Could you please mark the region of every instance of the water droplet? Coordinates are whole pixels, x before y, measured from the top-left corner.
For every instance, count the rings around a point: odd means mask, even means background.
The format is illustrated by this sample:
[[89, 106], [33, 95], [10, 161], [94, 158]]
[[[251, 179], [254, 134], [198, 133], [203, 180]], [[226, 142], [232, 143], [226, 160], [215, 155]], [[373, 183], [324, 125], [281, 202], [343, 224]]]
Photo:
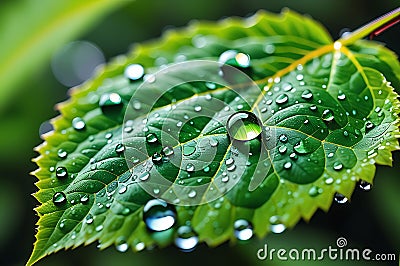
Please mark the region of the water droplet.
[[202, 107], [198, 105], [197, 104], [194, 108], [194, 109], [196, 112], [200, 112], [202, 109]]
[[296, 78], [298, 81], [302, 81], [304, 79], [304, 75], [302, 74], [298, 74], [296, 77]]
[[142, 65], [138, 64], [133, 64], [129, 65], [125, 68], [124, 75], [132, 81], [138, 80], [144, 76], [144, 69]]
[[101, 232], [99, 231], [103, 230], [103, 225], [100, 225], [96, 226], [95, 231], [97, 232]]
[[325, 184], [329, 185], [332, 184], [333, 184], [334, 180], [332, 177], [329, 177], [325, 179]]
[[120, 252], [125, 252], [127, 251], [129, 247], [128, 243], [124, 240], [120, 240], [116, 245], [116, 250]]
[[360, 188], [365, 191], [370, 191], [372, 187], [372, 184], [366, 181], [362, 180], [360, 180], [359, 185]]
[[233, 164], [234, 163], [234, 159], [233, 158], [229, 158], [225, 160], [225, 164], [228, 166]]
[[301, 140], [295, 144], [293, 148], [294, 151], [299, 154], [306, 154], [311, 152], [312, 150], [310, 145], [307, 145], [307, 142], [303, 141], [305, 140]]
[[188, 156], [192, 155], [196, 150], [196, 148], [195, 143], [191, 142], [193, 143], [189, 143], [183, 146], [183, 155]]
[[289, 99], [287, 95], [286, 94], [282, 94], [278, 96], [275, 100], [276, 103], [279, 104], [283, 104], [289, 101], [287, 100]]
[[318, 107], [316, 105], [312, 105], [308, 108], [312, 111], [317, 111]]
[[342, 204], [346, 203], [348, 200], [348, 198], [343, 195], [339, 193], [335, 193], [334, 198], [334, 199], [337, 203]]
[[175, 210], [173, 206], [168, 204], [164, 201], [157, 199], [152, 199], [146, 203], [143, 209], [143, 219], [148, 229], [152, 231], [164, 231], [169, 229], [175, 224], [176, 220], [176, 214]]
[[164, 148], [163, 146], [162, 153], [164, 156], [172, 156], [174, 153], [174, 151], [172, 147], [170, 146], [165, 146]]
[[66, 168], [61, 166], [62, 167], [57, 167], [56, 172], [56, 177], [60, 179], [64, 179], [64, 178], [68, 177], [68, 173]]
[[280, 220], [278, 216], [272, 216], [269, 220], [271, 224], [270, 223], [270, 228], [271, 232], [278, 234], [279, 234], [285, 231], [286, 230], [286, 226], [282, 223], [281, 224]]
[[287, 162], [283, 165], [284, 169], [290, 169], [292, 167], [292, 163], [291, 162]]
[[337, 97], [339, 100], [345, 100], [346, 99], [346, 95], [344, 93], [340, 92], [339, 93]]
[[127, 186], [125, 185], [123, 185], [119, 188], [118, 193], [121, 194], [122, 194], [126, 192], [127, 190]]
[[337, 171], [339, 171], [343, 169], [343, 164], [339, 162], [335, 162], [333, 166], [333, 169]]
[[150, 173], [149, 172], [145, 172], [139, 176], [139, 180], [144, 181], [145, 181], [150, 177]]
[[149, 143], [153, 144], [157, 142], [158, 140], [157, 136], [155, 134], [151, 133], [150, 133], [146, 136], [146, 141]]
[[257, 138], [260, 134], [262, 130], [261, 124], [258, 119], [253, 113], [245, 111], [241, 111], [235, 113], [229, 117], [227, 124], [227, 130], [229, 135], [234, 139], [240, 141], [248, 141]]
[[332, 111], [329, 109], [327, 109], [323, 111], [322, 115], [322, 119], [327, 122], [329, 122], [333, 120], [334, 119], [334, 115]]
[[61, 149], [59, 149], [57, 153], [58, 157], [62, 159], [66, 158], [68, 154], [67, 153], [65, 150]]
[[180, 249], [183, 251], [191, 251], [195, 248], [199, 241], [197, 234], [194, 231], [190, 226], [182, 226], [178, 228], [177, 232], [177, 236], [174, 241], [175, 245]]
[[116, 93], [106, 93], [101, 96], [99, 101], [99, 105], [104, 115], [112, 115], [121, 111], [122, 107], [122, 99], [120, 95]]
[[282, 154], [286, 153], [287, 149], [288, 148], [284, 145], [280, 145], [282, 146], [279, 146], [278, 150], [280, 154]]
[[293, 152], [288, 156], [293, 160], [297, 160], [298, 158], [297, 154]]
[[53, 197], [53, 203], [57, 206], [59, 206], [65, 204], [67, 201], [67, 199], [64, 193], [62, 192], [56, 192]]
[[80, 202], [83, 204], [84, 204], [88, 203], [89, 199], [89, 196], [88, 195], [84, 195], [80, 198]]
[[186, 166], [186, 171], [189, 172], [193, 172], [195, 170], [195, 166], [191, 163], [188, 163]]
[[210, 167], [208, 166], [207, 166], [202, 170], [206, 173], [210, 171]]
[[79, 117], [75, 117], [72, 121], [72, 125], [75, 130], [80, 131], [85, 129], [86, 125], [83, 119]]
[[197, 194], [195, 190], [191, 190], [188, 194], [189, 199], [190, 198], [194, 198]]
[[162, 161], [162, 155], [156, 152], [156, 154], [155, 152], [152, 156], [152, 162], [155, 164], [160, 164]]
[[86, 224], [92, 224], [94, 220], [92, 215], [90, 214], [88, 214], [85, 219]]
[[234, 222], [234, 234], [237, 239], [243, 241], [249, 240], [253, 235], [253, 228], [252, 224], [248, 221], [244, 219], [239, 219]]
[[309, 196], [314, 197], [318, 196], [318, 195], [322, 194], [323, 190], [323, 189], [317, 186], [312, 186], [309, 190], [308, 192]]
[[213, 90], [217, 88], [215, 87], [217, 87], [215, 83], [209, 82], [205, 82], [205, 85], [208, 89]]
[[367, 133], [372, 130], [375, 126], [371, 121], [367, 121], [365, 125], [366, 133]]
[[311, 100], [313, 97], [313, 95], [311, 91], [310, 90], [306, 90], [302, 93], [301, 97], [306, 100]]
[[115, 150], [117, 154], [120, 154], [124, 152], [125, 151], [125, 147], [124, 144], [120, 143], [116, 145]]
[[219, 63], [224, 64], [225, 64], [240, 68], [248, 68], [250, 65], [250, 56], [246, 54], [238, 52], [234, 50], [227, 50], [221, 54], [218, 60]]
[[210, 138], [209, 141], [211, 147], [215, 147], [219, 144], [218, 140], [214, 138]]

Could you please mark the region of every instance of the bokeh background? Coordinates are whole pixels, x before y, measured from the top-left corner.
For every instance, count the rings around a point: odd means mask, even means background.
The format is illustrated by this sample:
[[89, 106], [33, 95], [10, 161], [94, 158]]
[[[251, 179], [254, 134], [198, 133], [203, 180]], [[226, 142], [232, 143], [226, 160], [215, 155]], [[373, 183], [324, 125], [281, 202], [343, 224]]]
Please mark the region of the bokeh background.
[[[83, 22], [72, 16], [66, 25], [57, 24], [65, 14], [62, 9], [65, 1], [31, 0], [0, 0], [0, 67], [0, 71], [4, 71], [4, 60], [6, 53], [19, 46], [33, 30], [60, 27], [59, 36], [49, 36], [45, 44], [36, 47], [22, 59], [18, 66], [0, 80], [0, 84], [6, 82], [6, 87], [0, 85], [0, 186], [0, 265], [24, 265], [32, 251], [37, 218], [33, 210], [37, 203], [31, 195], [35, 190], [35, 178], [28, 174], [37, 167], [30, 160], [38, 155], [31, 148], [40, 144], [39, 129], [43, 122], [57, 115], [53, 105], [68, 98], [68, 87], [59, 82], [53, 70], [63, 52], [71, 48], [71, 41], [87, 41], [98, 47], [90, 62], [107, 61], [116, 56], [128, 52], [131, 44], [159, 37], [165, 29], [184, 26], [192, 20], [216, 20], [229, 16], [248, 16], [260, 9], [277, 12], [286, 7], [308, 15], [324, 24], [335, 39], [344, 28], [353, 29], [399, 6], [399, 2], [394, 0], [326, 0], [322, 1], [306, 0], [287, 0], [283, 1], [261, 0], [204, 0], [200, 1], [162, 0], [141, 0], [131, 1], [113, 0], [119, 4], [110, 4]], [[336, 239], [341, 236], [348, 240], [349, 246], [372, 249], [376, 252], [395, 253], [398, 261], [400, 249], [400, 213], [398, 204], [400, 199], [400, 152], [395, 152], [393, 168], [378, 166], [374, 186], [370, 192], [356, 190], [349, 204], [341, 205], [333, 204], [328, 214], [318, 210], [309, 223], [301, 222], [295, 228], [278, 235], [270, 235], [263, 239], [233, 246], [226, 244], [213, 249], [200, 245], [193, 253], [183, 253], [172, 247], [135, 254], [131, 252], [122, 254], [111, 247], [102, 252], [98, 251], [95, 244], [70, 251], [62, 251], [41, 261], [36, 265], [144, 265], [270, 265], [290, 265], [286, 261], [259, 261], [255, 254], [266, 242], [270, 248], [322, 248], [335, 245]], [[390, 29], [377, 39], [399, 54], [400, 50], [400, 24]], [[337, 262], [324, 261], [323, 265], [364, 265], [364, 262]], [[295, 265], [322, 265], [322, 262], [296, 262]], [[372, 262], [367, 265], [399, 265], [397, 261], [392, 263]], [[43, 30], [40, 36], [46, 39], [47, 30]], [[13, 76], [16, 82], [7, 82]], [[69, 27], [69, 31], [62, 28]]]

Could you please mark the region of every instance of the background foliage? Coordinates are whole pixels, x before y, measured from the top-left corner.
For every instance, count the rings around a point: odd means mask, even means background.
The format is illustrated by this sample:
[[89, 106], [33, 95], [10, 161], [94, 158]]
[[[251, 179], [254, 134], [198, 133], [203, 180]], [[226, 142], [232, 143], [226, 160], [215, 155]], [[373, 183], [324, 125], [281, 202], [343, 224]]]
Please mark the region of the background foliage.
[[[195, 262], [217, 264], [247, 264], [262, 265], [267, 263], [257, 260], [256, 251], [266, 243], [271, 247], [309, 247], [322, 248], [335, 243], [337, 237], [342, 236], [346, 237], [352, 246], [367, 247], [380, 252], [398, 253], [400, 244], [400, 214], [396, 205], [400, 199], [398, 191], [400, 180], [398, 176], [400, 168], [400, 156], [398, 151], [394, 156], [394, 168], [378, 167], [374, 186], [371, 192], [356, 191], [350, 204], [343, 206], [334, 205], [327, 215], [319, 210], [308, 225], [303, 222], [293, 230], [286, 232], [281, 235], [270, 235], [266, 239], [232, 247], [226, 244], [214, 249], [209, 249], [202, 245], [193, 253], [183, 253], [172, 247], [162, 250], [156, 250], [139, 254], [121, 254], [112, 248], [99, 252], [94, 245], [72, 251], [58, 253], [40, 261], [37, 265], [95, 265], [123, 265], [130, 264], [153, 265], [160, 261], [165, 265], [184, 265]], [[31, 58], [25, 58], [27, 66], [13, 69], [17, 72], [18, 81], [0, 89], [0, 98], [7, 100], [0, 101], [0, 154], [2, 191], [0, 195], [0, 265], [21, 265], [25, 263], [31, 251], [34, 240], [34, 230], [36, 219], [32, 208], [38, 203], [29, 195], [35, 191], [34, 180], [28, 173], [37, 167], [28, 161], [37, 155], [31, 149], [41, 142], [38, 133], [40, 123], [57, 115], [53, 105], [67, 98], [67, 89], [56, 81], [50, 70], [49, 57], [55, 47], [40, 45], [35, 48]], [[71, 26], [71, 34], [59, 43], [65, 42], [69, 39], [89, 40], [101, 48], [108, 59], [128, 51], [130, 44], [158, 37], [165, 28], [185, 25], [192, 19], [213, 20], [234, 15], [245, 16], [261, 9], [278, 12], [285, 6], [302, 13], [308, 14], [325, 25], [335, 39], [343, 27], [354, 29], [377, 16], [397, 7], [395, 1], [386, 0], [365, 2], [361, 0], [346, 1], [342, 0], [267, 1], [249, 0], [245, 1], [215, 0], [191, 1], [138, 0], [136, 1], [119, 1], [116, 10], [112, 6], [93, 13], [92, 18], [80, 23], [67, 20], [67, 25]], [[17, 47], [25, 35], [35, 28], [33, 21], [42, 21], [43, 25], [54, 23], [62, 15], [49, 16], [55, 12], [45, 1], [4, 1], [0, 2], [0, 36], [7, 39]], [[386, 45], [399, 54], [400, 48], [398, 38], [399, 26], [391, 29], [377, 40], [385, 41]], [[4, 17], [17, 18], [10, 30], [5, 30], [11, 22]], [[8, 49], [5, 42], [0, 42], [0, 51]], [[34, 59], [38, 53], [44, 53], [43, 59], [39, 60]], [[48, 37], [48, 42], [53, 42], [57, 36]], [[289, 264], [277, 261], [271, 265]], [[35, 61], [35, 64], [28, 64], [29, 60]], [[5, 60], [1, 56], [0, 65]], [[6, 83], [7, 76], [1, 81]], [[26, 17], [20, 14], [31, 14]]]

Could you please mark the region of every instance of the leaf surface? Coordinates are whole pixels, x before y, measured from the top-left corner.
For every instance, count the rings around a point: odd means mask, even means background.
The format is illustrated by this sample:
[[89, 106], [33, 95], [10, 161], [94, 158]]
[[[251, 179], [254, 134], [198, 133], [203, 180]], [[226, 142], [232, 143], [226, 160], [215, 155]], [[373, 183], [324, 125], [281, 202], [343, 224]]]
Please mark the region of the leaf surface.
[[[36, 209], [39, 216], [37, 241], [29, 264], [55, 251], [99, 241], [101, 249], [114, 244], [122, 252], [128, 247], [138, 251], [146, 247], [169, 245], [177, 239], [203, 241], [212, 246], [231, 240], [244, 239], [243, 229], [250, 229], [260, 238], [270, 232], [278, 233], [296, 224], [301, 218], [308, 220], [318, 208], [328, 211], [336, 192], [349, 198], [359, 180], [372, 183], [376, 164], [391, 165], [391, 151], [398, 149], [398, 100], [392, 86], [399, 87], [400, 66], [394, 54], [377, 43], [362, 40], [347, 43], [333, 42], [323, 27], [311, 19], [290, 11], [277, 15], [261, 11], [247, 19], [230, 18], [217, 23], [194, 23], [184, 30], [167, 32], [162, 40], [136, 45], [130, 55], [118, 58], [99, 71], [95, 77], [71, 93], [71, 100], [58, 105], [61, 115], [53, 120], [55, 131], [43, 137], [46, 141], [36, 149], [41, 155], [35, 160], [39, 167], [35, 173], [39, 190], [35, 195], [41, 205]], [[229, 49], [250, 57], [250, 66], [241, 65], [240, 57], [230, 65], [239, 66], [255, 82], [249, 83], [231, 67], [206, 63], [217, 59]], [[132, 64], [143, 66], [145, 75], [130, 81], [123, 72]], [[201, 62], [164, 67], [169, 63], [206, 58]], [[232, 115], [246, 117], [246, 124], [230, 124]], [[160, 204], [155, 209], [149, 203]], [[174, 242], [183, 249], [182, 242]], [[166, 91], [163, 85], [171, 85]], [[156, 197], [166, 201], [154, 201]], [[205, 76], [208, 81], [198, 79]]]

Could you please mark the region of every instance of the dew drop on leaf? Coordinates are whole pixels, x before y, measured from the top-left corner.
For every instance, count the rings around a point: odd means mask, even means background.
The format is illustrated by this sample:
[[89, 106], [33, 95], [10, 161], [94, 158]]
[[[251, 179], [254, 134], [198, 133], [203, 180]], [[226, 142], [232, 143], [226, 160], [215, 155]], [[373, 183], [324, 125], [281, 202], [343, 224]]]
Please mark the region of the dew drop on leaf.
[[196, 234], [192, 228], [192, 227], [184, 225], [185, 226], [180, 226], [177, 231], [177, 234], [174, 243], [179, 249], [183, 251], [188, 252], [192, 251], [197, 245], [199, 241], [197, 234]]
[[282, 133], [279, 137], [279, 141], [283, 142], [281, 143], [285, 143], [289, 140], [288, 139], [287, 135], [283, 134]]
[[139, 176], [139, 180], [144, 181], [145, 181], [150, 177], [150, 173], [149, 172], [145, 172], [143, 173]]
[[188, 194], [189, 199], [190, 198], [194, 198], [197, 194], [195, 190], [191, 190]]
[[217, 88], [215, 87], [217, 87], [215, 83], [209, 82], [205, 82], [205, 85], [208, 89], [213, 90]]
[[371, 121], [367, 121], [365, 125], [366, 133], [367, 133], [372, 130], [375, 126]]
[[282, 223], [280, 222], [280, 218], [277, 216], [272, 216], [269, 221], [270, 221], [270, 228], [271, 232], [276, 233], [274, 234], [279, 234], [285, 231], [286, 230], [286, 226]]
[[282, 146], [279, 146], [278, 150], [280, 154], [282, 154], [286, 153], [287, 149], [288, 148], [284, 145], [280, 145]]
[[227, 130], [229, 135], [234, 139], [240, 141], [247, 141], [252, 140], [256, 138], [261, 134], [262, 128], [258, 119], [253, 113], [245, 111], [237, 112], [230, 116], [227, 122]]
[[162, 148], [162, 154], [165, 156], [172, 156], [174, 153], [174, 151], [172, 147], [170, 146], [166, 146]]
[[246, 54], [238, 52], [234, 50], [227, 50], [221, 54], [218, 60], [219, 63], [224, 64], [230, 65], [234, 67], [243, 68], [248, 68], [250, 65], [250, 56]]
[[359, 185], [359, 187], [364, 191], [370, 191], [372, 187], [372, 184], [366, 181], [362, 180], [360, 180]]
[[188, 163], [186, 166], [186, 171], [189, 172], [193, 172], [195, 170], [195, 166], [191, 163]]
[[312, 105], [309, 107], [311, 111], [317, 111], [318, 109], [319, 108], [315, 105]]
[[211, 147], [214, 147], [218, 146], [219, 143], [217, 139], [213, 138], [210, 138], [209, 141]]
[[65, 194], [62, 192], [56, 192], [53, 197], [53, 203], [57, 206], [59, 206], [65, 204], [67, 200]]
[[146, 137], [147, 144], [148, 143], [153, 144], [157, 142], [158, 140], [157, 136], [155, 134], [151, 133], [149, 133]]
[[335, 202], [340, 203], [338, 204], [343, 204], [347, 202], [348, 200], [348, 198], [343, 195], [339, 193], [335, 193], [334, 198]]
[[116, 250], [120, 252], [125, 252], [127, 251], [129, 247], [128, 243], [124, 240], [121, 240], [117, 242], [116, 245]]
[[80, 198], [80, 202], [83, 204], [84, 204], [88, 203], [89, 199], [89, 196], [88, 195], [84, 195]]
[[244, 219], [239, 219], [234, 222], [234, 234], [237, 239], [243, 241], [249, 240], [253, 235], [253, 228], [252, 224], [248, 221]]
[[156, 152], [156, 154], [155, 152], [152, 156], [152, 162], [155, 164], [160, 164], [162, 161], [162, 155]]
[[122, 107], [122, 99], [120, 95], [116, 93], [106, 93], [101, 95], [99, 102], [99, 106], [101, 109], [104, 115], [112, 115], [117, 114], [121, 111]]
[[135, 81], [143, 77], [144, 75], [144, 69], [142, 65], [138, 64], [130, 64], [132, 65], [128, 65], [125, 69], [124, 74], [129, 80], [134, 81]]
[[313, 95], [311, 91], [310, 90], [306, 90], [302, 93], [301, 97], [306, 100], [311, 100], [313, 97]]
[[337, 171], [339, 171], [343, 169], [343, 164], [339, 162], [335, 162], [333, 165], [333, 169]]
[[62, 159], [66, 158], [68, 154], [65, 150], [61, 149], [60, 148], [57, 152], [58, 157]]
[[322, 114], [322, 118], [324, 121], [329, 122], [333, 120], [334, 119], [334, 115], [332, 111], [329, 109], [325, 109]]
[[288, 169], [287, 170], [291, 168], [292, 167], [292, 163], [291, 162], [287, 162], [283, 165], [284, 169]]
[[312, 186], [309, 190], [308, 192], [309, 196], [314, 197], [318, 196], [318, 195], [322, 194], [323, 190], [323, 189], [317, 186]]
[[198, 105], [197, 104], [194, 108], [194, 109], [196, 112], [200, 112], [202, 109], [202, 107]]
[[75, 117], [72, 121], [72, 125], [75, 130], [80, 131], [85, 129], [86, 125], [83, 119], [79, 117]]
[[57, 167], [56, 172], [56, 177], [60, 179], [64, 179], [64, 178], [68, 177], [68, 173], [66, 168], [61, 166], [62, 167]]
[[147, 228], [152, 231], [164, 231], [169, 229], [175, 224], [176, 220], [176, 212], [173, 206], [166, 203], [166, 202], [159, 199], [152, 199], [146, 203], [143, 209], [143, 219], [145, 223]]
[[309, 144], [308, 146], [304, 140], [301, 140], [295, 144], [293, 148], [294, 151], [299, 154], [306, 154], [311, 152], [312, 150], [310, 145]]
[[282, 104], [287, 103], [289, 98], [287, 94], [280, 94], [275, 100], [276, 103], [278, 104]]
[[339, 100], [345, 100], [346, 99], [346, 95], [344, 93], [340, 92], [337, 97]]
[[125, 151], [125, 147], [124, 144], [120, 143], [116, 145], [115, 150], [117, 154], [120, 154], [124, 152]]

